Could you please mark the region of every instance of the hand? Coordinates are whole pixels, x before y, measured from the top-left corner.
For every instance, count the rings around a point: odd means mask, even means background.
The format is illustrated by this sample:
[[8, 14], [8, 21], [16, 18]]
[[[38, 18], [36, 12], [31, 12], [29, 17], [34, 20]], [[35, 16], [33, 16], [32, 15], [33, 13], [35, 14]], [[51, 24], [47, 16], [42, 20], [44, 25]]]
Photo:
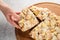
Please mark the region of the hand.
[[19, 15], [16, 14], [20, 14], [15, 12], [14, 14], [13, 11], [11, 12], [4, 14], [8, 22], [14, 26], [15, 27], [19, 29], [20, 29], [20, 25], [19, 27], [18, 22], [20, 19]]
[[0, 3], [0, 10], [2, 11], [6, 18], [9, 23], [10, 23], [15, 27], [19, 29], [20, 29], [20, 28], [17, 22], [20, 20], [19, 14], [18, 16], [15, 11], [8, 5], [1, 0]]

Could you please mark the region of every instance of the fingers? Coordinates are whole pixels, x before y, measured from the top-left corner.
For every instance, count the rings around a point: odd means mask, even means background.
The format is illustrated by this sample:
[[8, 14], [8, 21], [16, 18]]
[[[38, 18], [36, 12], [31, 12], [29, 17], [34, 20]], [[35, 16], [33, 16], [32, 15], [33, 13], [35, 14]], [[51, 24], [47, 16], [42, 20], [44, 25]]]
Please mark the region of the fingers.
[[20, 15], [19, 17], [20, 12], [15, 13], [17, 14], [14, 13], [6, 15], [7, 20], [15, 27], [18, 29], [20, 29], [20, 25], [19, 27], [18, 22], [20, 19]]
[[15, 21], [14, 22], [11, 18], [11, 15], [9, 15], [9, 18], [7, 15], [7, 20], [15, 27], [19, 29], [20, 29], [19, 25], [16, 24]]

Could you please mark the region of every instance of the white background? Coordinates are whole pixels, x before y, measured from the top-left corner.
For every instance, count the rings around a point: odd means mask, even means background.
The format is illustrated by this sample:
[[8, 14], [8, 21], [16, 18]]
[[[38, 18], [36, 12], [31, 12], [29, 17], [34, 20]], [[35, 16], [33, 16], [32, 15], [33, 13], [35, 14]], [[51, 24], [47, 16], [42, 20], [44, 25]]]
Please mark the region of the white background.
[[[14, 27], [11, 26], [6, 20], [3, 14], [2, 13], [1, 11], [0, 14], [0, 40], [16, 40], [15, 33], [15, 31]], [[23, 9], [24, 8], [36, 3], [43, 2], [52, 2], [60, 4], [60, 0], [3, 0], [12, 7], [15, 11], [19, 11]]]

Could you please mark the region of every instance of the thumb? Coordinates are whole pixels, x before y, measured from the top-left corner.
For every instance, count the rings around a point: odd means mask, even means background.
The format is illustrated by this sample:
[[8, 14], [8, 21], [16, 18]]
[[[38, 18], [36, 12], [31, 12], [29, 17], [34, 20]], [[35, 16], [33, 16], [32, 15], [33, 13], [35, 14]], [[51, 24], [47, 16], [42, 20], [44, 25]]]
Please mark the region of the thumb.
[[11, 17], [12, 20], [18, 22], [20, 20], [20, 16], [16, 14], [13, 14]]

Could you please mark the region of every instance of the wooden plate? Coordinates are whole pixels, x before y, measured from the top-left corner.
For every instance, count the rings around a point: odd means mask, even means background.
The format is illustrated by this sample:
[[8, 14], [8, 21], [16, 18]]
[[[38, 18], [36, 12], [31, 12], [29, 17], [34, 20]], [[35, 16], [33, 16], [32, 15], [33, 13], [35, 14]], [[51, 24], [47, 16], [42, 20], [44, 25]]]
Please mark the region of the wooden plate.
[[[56, 14], [60, 16], [60, 4], [53, 3], [49, 2], [44, 2], [40, 3], [34, 4], [34, 6], [43, 7], [50, 9], [51, 11], [56, 13]], [[29, 32], [24, 32], [24, 34], [21, 30], [15, 29], [16, 36], [17, 40], [32, 40], [34, 39], [30, 38], [28, 34], [27, 33]], [[31, 6], [30, 5], [30, 7], [31, 7]]]

